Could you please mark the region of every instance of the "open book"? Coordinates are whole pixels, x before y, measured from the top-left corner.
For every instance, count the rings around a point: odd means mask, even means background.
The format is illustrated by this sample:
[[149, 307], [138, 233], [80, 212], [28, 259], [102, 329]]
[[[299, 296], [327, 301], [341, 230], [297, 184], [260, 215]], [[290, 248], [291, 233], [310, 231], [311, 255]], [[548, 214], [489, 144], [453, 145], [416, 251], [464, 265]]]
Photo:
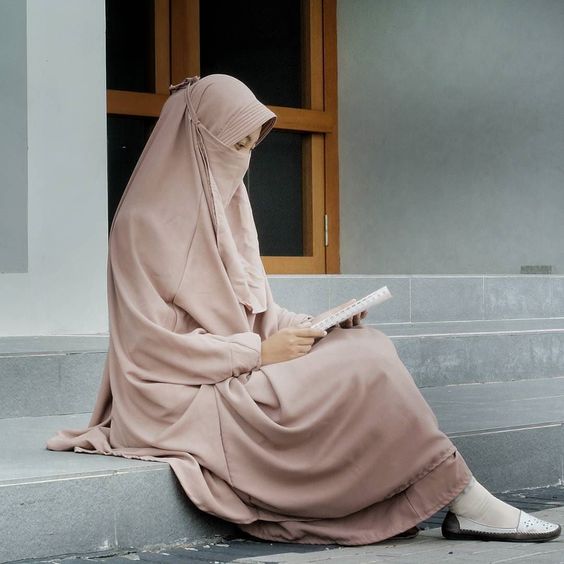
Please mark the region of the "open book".
[[319, 321], [312, 325], [311, 328], [325, 330], [375, 305], [383, 302], [391, 298], [392, 296], [386, 285], [371, 293], [352, 304], [344, 307], [343, 308], [324, 317]]

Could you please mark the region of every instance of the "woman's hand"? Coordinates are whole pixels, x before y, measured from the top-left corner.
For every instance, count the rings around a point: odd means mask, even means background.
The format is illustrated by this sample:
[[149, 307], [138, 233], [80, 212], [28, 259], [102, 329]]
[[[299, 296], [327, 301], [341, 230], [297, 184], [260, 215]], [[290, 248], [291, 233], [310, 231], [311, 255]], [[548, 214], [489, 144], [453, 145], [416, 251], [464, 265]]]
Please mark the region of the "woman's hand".
[[350, 328], [354, 326], [356, 326], [360, 324], [362, 319], [364, 319], [367, 315], [367, 310], [366, 310], [354, 315], [340, 323], [340, 327], [345, 328]]
[[[312, 325], [326, 318], [347, 306], [354, 304], [357, 300], [353, 298], [345, 302], [332, 308], [313, 318], [310, 322]], [[349, 328], [360, 324], [362, 319], [364, 319], [368, 314], [367, 309], [361, 312], [352, 316], [344, 321], [340, 322], [340, 327], [345, 328]]]
[[322, 330], [296, 326], [292, 326], [284, 328], [262, 342], [261, 347], [261, 365], [265, 365], [289, 360], [303, 356], [309, 352], [316, 338], [325, 336], [327, 332]]

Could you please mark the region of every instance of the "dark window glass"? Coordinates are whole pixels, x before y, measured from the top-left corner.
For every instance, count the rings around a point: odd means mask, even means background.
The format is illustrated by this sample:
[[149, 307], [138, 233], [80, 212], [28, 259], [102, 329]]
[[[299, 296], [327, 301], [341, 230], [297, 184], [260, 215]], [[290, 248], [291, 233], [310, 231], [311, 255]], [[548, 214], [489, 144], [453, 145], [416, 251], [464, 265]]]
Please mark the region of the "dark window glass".
[[215, 73], [229, 74], [243, 81], [263, 104], [293, 107], [302, 107], [301, 69], [301, 0], [286, 0], [279, 2], [260, 0], [206, 0], [200, 2], [200, 37], [201, 77]]
[[303, 216], [302, 193], [302, 154], [303, 134], [281, 131], [272, 131], [253, 151], [248, 172], [244, 180], [248, 190], [259, 237], [261, 255], [270, 256], [303, 256]]
[[146, 92], [155, 92], [154, 8], [154, 0], [106, 0], [106, 55], [107, 89]]
[[136, 164], [156, 123], [157, 118], [151, 117], [143, 117], [108, 115], [107, 121], [108, 139], [108, 232], [111, 225], [114, 214]]

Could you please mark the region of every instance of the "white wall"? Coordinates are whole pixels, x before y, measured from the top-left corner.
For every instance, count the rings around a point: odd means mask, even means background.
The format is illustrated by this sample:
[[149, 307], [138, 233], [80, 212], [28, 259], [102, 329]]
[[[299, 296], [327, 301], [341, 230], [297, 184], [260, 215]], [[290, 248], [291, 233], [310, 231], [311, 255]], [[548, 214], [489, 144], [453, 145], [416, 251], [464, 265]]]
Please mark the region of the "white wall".
[[26, 272], [28, 255], [27, 242], [27, 91], [26, 78], [27, 74], [26, 53], [26, 3], [19, 0], [0, 0], [0, 172], [0, 272]]
[[28, 190], [28, 273], [0, 273], [0, 336], [70, 334], [107, 332], [106, 272], [107, 232], [105, 39], [104, 0], [27, 0]]
[[553, 273], [564, 273], [564, 16], [563, 0], [338, 0], [341, 231], [342, 272], [381, 274], [519, 274], [521, 265], [553, 265]]

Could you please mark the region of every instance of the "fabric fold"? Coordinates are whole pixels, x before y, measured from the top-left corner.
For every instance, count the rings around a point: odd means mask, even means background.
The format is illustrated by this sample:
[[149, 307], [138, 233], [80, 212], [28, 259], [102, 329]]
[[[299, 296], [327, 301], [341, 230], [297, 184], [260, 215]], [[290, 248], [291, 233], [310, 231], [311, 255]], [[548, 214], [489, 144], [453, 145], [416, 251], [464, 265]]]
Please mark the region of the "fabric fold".
[[261, 362], [261, 338], [259, 334], [251, 332], [236, 334], [231, 342], [232, 362], [232, 376], [237, 377], [244, 373], [247, 373], [260, 366]]

